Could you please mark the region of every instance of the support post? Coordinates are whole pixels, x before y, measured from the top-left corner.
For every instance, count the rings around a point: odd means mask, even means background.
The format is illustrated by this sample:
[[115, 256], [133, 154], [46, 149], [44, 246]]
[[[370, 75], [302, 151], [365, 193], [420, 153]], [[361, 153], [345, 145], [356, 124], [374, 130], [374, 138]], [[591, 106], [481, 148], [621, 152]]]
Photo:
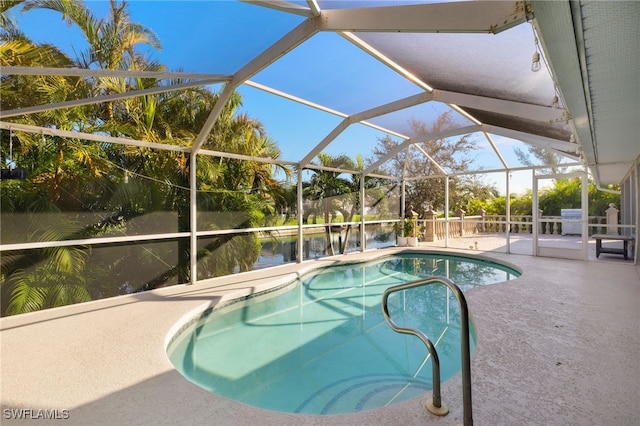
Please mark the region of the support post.
[[450, 231], [449, 222], [449, 178], [450, 177], [446, 176], [445, 181], [445, 247], [449, 247], [449, 229]]
[[364, 252], [366, 248], [366, 235], [365, 230], [366, 232], [365, 223], [365, 175], [362, 171], [360, 182], [360, 219], [361, 217], [360, 224], [360, 251]]
[[196, 167], [197, 169], [196, 159], [197, 155], [195, 151], [191, 151], [190, 156], [189, 172], [190, 182], [189, 186], [190, 190], [190, 272], [189, 284], [195, 284], [197, 280], [197, 178]]
[[508, 169], [506, 172], [506, 198], [505, 209], [506, 219], [505, 217], [507, 223], [505, 235], [506, 239], [506, 248], [507, 254], [511, 254], [510, 247], [510, 234], [509, 225], [511, 220], [510, 209], [510, 191], [511, 173]]
[[297, 239], [298, 243], [297, 246], [298, 256], [297, 263], [302, 262], [303, 258], [303, 243], [302, 245], [303, 237], [303, 208], [302, 173], [302, 169], [299, 163], [298, 167], [297, 180], [297, 196], [298, 226]]
[[404, 219], [405, 215], [405, 182], [404, 177], [401, 182], [401, 192], [400, 209], [401, 207], [400, 214], [400, 219]]

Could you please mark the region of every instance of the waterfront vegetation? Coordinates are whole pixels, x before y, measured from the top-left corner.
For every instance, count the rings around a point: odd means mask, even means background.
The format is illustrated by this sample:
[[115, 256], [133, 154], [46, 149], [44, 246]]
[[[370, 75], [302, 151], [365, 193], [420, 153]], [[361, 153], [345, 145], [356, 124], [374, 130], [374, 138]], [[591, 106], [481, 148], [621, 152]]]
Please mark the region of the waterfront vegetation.
[[[125, 144], [107, 143], [11, 129], [0, 131], [2, 165], [26, 169], [27, 179], [0, 182], [1, 243], [11, 244], [142, 236], [111, 244], [79, 244], [3, 251], [0, 274], [2, 315], [12, 315], [191, 281], [189, 233], [191, 229], [189, 177], [192, 160], [189, 150], [219, 98], [219, 93], [208, 87], [191, 88], [16, 116], [14, 122], [48, 129], [67, 130], [173, 146], [181, 149], [167, 150]], [[235, 233], [212, 234], [198, 240], [198, 279], [251, 270], [260, 254], [265, 233], [242, 230], [299, 224], [293, 167], [239, 158], [278, 159], [282, 153], [259, 120], [241, 111], [242, 97], [234, 92], [201, 147], [209, 151], [237, 154], [238, 158], [210, 155], [196, 156], [198, 231], [241, 230]], [[0, 1], [0, 66], [162, 71], [167, 68], [142, 51], [161, 49], [161, 42], [150, 28], [130, 20], [126, 2], [111, 0], [109, 17], [97, 18], [81, 0]], [[408, 154], [409, 176], [432, 175], [432, 161], [404, 151], [380, 170], [398, 180], [365, 177], [365, 200], [360, 199], [361, 174], [326, 171], [334, 167], [359, 172], [395, 148], [398, 142], [383, 137], [370, 158], [320, 154], [313, 163], [324, 168], [308, 169], [309, 178], [302, 182], [304, 199], [302, 217], [305, 224], [343, 223], [341, 239], [348, 241], [364, 203], [367, 220], [399, 219], [398, 174]], [[0, 104], [3, 111], [158, 87], [163, 83], [149, 78], [1, 75]], [[55, 10], [84, 36], [87, 48], [71, 58], [57, 46], [31, 41], [11, 19], [11, 13], [43, 8]], [[481, 208], [491, 214], [504, 214], [505, 201], [492, 186], [475, 179], [450, 178], [451, 210], [459, 207], [473, 213]], [[430, 140], [421, 146], [437, 161], [454, 172], [466, 171], [471, 163], [465, 155], [474, 149], [473, 139], [468, 134], [456, 141]], [[445, 196], [441, 178], [407, 183], [407, 204], [443, 209]], [[574, 196], [576, 188], [572, 182], [557, 182], [555, 190], [544, 197], [552, 214]], [[446, 113], [430, 128], [419, 122], [412, 123], [417, 132], [439, 132], [455, 125]], [[530, 193], [512, 198], [513, 214], [531, 214]], [[605, 199], [589, 188], [599, 215], [614, 196]], [[332, 228], [324, 227], [328, 255], [334, 254]], [[154, 239], [148, 235], [173, 234], [172, 238]]]

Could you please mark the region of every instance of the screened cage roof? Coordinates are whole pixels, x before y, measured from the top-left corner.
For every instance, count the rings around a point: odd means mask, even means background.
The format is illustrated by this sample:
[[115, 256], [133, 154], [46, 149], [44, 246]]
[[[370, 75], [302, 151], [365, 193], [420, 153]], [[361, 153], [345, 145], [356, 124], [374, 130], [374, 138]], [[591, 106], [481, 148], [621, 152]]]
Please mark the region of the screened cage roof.
[[[159, 58], [171, 71], [159, 72], [3, 67], [2, 74], [37, 74], [127, 76], [153, 77], [165, 81], [159, 90], [176, 90], [195, 85], [216, 87], [223, 102], [236, 89], [245, 95], [245, 109], [265, 124], [275, 140], [291, 144], [290, 150], [283, 149], [283, 158], [304, 168], [323, 150], [369, 155], [376, 138], [385, 135], [395, 138], [403, 149], [426, 138], [437, 139], [472, 134], [487, 140], [486, 149], [494, 152], [496, 168], [509, 169], [518, 165], [504, 158], [492, 136], [542, 147], [587, 164], [598, 184], [619, 184], [640, 154], [640, 114], [639, 35], [640, 2], [471, 1], [451, 2], [385, 0], [365, 1], [265, 1], [131, 2], [133, 19], [154, 30], [165, 44]], [[0, 112], [1, 128], [17, 128], [21, 116], [44, 110], [110, 101], [126, 96], [140, 96], [138, 92], [85, 99], [70, 99], [53, 104]], [[457, 128], [439, 134], [417, 135], [408, 123], [413, 119], [431, 125], [442, 112], [449, 112]], [[221, 110], [216, 107], [190, 149], [198, 151]], [[131, 144], [135, 142], [93, 135], [92, 139]], [[46, 42], [57, 36], [52, 28], [37, 41]], [[539, 71], [532, 71], [533, 56], [539, 56]], [[24, 130], [39, 131], [22, 124]]]

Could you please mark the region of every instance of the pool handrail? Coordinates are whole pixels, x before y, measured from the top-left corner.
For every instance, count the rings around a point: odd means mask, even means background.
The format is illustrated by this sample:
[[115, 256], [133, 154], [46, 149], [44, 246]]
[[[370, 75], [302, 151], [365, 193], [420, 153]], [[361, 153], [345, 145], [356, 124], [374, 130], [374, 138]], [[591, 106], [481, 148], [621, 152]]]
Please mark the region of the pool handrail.
[[472, 412], [471, 379], [470, 364], [470, 341], [468, 308], [466, 300], [460, 288], [446, 277], [436, 276], [391, 286], [384, 291], [382, 301], [382, 308], [385, 319], [391, 328], [398, 333], [413, 335], [421, 339], [426, 346], [432, 358], [433, 396], [431, 400], [427, 402], [427, 409], [435, 415], [448, 415], [448, 408], [441, 402], [440, 381], [440, 364], [436, 348], [426, 334], [419, 330], [410, 328], [400, 327], [391, 319], [388, 309], [388, 298], [391, 293], [421, 286], [437, 283], [443, 284], [451, 290], [459, 303], [460, 311], [461, 341], [462, 376], [463, 400], [463, 425], [468, 426], [473, 425]]

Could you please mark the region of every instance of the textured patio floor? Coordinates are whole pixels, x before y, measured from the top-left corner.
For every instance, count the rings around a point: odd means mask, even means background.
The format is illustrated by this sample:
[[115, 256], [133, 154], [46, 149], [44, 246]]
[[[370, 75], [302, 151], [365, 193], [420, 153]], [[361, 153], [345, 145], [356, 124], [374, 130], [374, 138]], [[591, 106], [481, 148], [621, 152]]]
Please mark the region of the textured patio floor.
[[[354, 414], [334, 416], [293, 415], [265, 411], [221, 398], [190, 383], [174, 370], [165, 353], [166, 342], [179, 321], [232, 295], [254, 293], [295, 276], [299, 271], [331, 263], [337, 260], [322, 259], [297, 265], [288, 265], [215, 280], [195, 286], [180, 286], [0, 319], [2, 424], [48, 424], [45, 420], [14, 421], [8, 418], [12, 409], [55, 410], [69, 418], [51, 421], [59, 425], [180, 425], [203, 424], [228, 425], [387, 425], [462, 424], [460, 375], [442, 384], [443, 400], [452, 412], [441, 419], [426, 412], [422, 405], [429, 395], [385, 408]], [[466, 295], [477, 333], [477, 347], [472, 357], [473, 417], [477, 425], [636, 425], [640, 414], [640, 268], [620, 256], [602, 257], [597, 261], [564, 260], [494, 252], [482, 253], [466, 249], [464, 253], [490, 257], [516, 265], [524, 274], [516, 280], [473, 289]], [[348, 255], [347, 259], [369, 258], [398, 250], [388, 249]]]

